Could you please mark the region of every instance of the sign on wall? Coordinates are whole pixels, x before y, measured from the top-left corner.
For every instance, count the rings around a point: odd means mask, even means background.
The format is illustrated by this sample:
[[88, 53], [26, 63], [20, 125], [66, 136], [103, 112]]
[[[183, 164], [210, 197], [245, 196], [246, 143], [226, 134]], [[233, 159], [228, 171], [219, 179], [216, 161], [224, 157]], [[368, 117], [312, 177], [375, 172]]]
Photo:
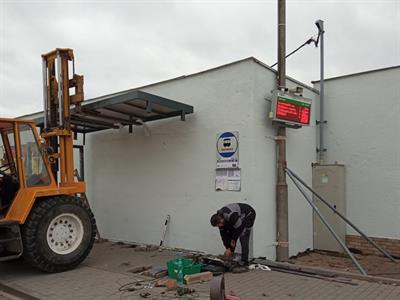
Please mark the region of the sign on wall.
[[228, 169], [224, 168], [226, 169], [217, 169], [216, 172], [216, 178], [215, 185], [216, 191], [240, 191], [241, 189], [241, 170], [238, 168], [234, 169], [230, 168]]
[[229, 132], [224, 132], [217, 135], [217, 141], [216, 145], [217, 149], [217, 169], [222, 168], [239, 168], [239, 133], [236, 131]]

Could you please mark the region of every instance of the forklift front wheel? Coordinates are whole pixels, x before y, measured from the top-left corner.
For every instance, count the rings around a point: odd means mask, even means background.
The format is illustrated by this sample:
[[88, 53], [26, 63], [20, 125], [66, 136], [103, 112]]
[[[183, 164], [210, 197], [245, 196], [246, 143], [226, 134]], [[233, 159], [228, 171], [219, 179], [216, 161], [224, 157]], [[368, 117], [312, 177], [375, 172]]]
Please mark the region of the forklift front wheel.
[[27, 262], [40, 270], [48, 272], [59, 272], [69, 270], [74, 268], [82, 262], [89, 254], [93, 246], [96, 230], [94, 217], [90, 209], [81, 198], [75, 197], [53, 197], [55, 198], [41, 199], [37, 201], [23, 227], [22, 237], [24, 244], [24, 251], [23, 255]]
[[77, 249], [82, 242], [83, 238], [84, 228], [82, 220], [76, 215], [71, 213], [65, 213], [57, 216], [52, 220], [50, 222], [48, 227], [46, 236], [47, 240], [47, 243], [52, 251], [58, 254], [62, 254], [63, 255], [71, 253]]

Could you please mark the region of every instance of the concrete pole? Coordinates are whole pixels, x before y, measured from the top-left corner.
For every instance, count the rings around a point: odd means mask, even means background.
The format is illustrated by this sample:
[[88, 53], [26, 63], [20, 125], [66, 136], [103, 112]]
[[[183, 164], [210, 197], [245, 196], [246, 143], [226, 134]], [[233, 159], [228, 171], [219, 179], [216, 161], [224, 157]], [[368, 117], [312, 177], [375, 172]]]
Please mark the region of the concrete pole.
[[[277, 240], [276, 257], [277, 261], [287, 261], [289, 256], [288, 239], [288, 186], [287, 186], [285, 170], [287, 164], [286, 159], [286, 128], [283, 126], [278, 126], [277, 131], [276, 146], [277, 144], [277, 173], [276, 196], [277, 220]], [[286, 74], [285, 60], [286, 52], [286, 15], [285, 0], [278, 0], [278, 89], [282, 90], [285, 88]]]

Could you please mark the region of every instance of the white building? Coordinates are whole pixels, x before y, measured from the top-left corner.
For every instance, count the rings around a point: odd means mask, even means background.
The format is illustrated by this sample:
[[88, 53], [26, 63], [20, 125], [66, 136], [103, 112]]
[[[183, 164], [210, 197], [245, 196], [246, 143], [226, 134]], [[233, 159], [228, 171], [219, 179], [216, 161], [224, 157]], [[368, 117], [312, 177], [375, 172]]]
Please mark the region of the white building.
[[[166, 238], [166, 246], [218, 253], [224, 251], [218, 231], [209, 225], [210, 216], [225, 204], [233, 202], [247, 202], [257, 210], [252, 247], [254, 256], [265, 256], [274, 260], [276, 243], [276, 145], [274, 139], [276, 131], [269, 118], [271, 92], [276, 86], [276, 72], [253, 57], [242, 60], [197, 73], [85, 101], [84, 108], [92, 108], [90, 119], [95, 120], [101, 110], [97, 104], [109, 104], [144, 92], [155, 101], [153, 109], [157, 109], [157, 101], [165, 101], [169, 105], [179, 107], [177, 111], [164, 111], [164, 119], [129, 128], [112, 125], [115, 129], [105, 129], [101, 122], [94, 123], [91, 133], [85, 135], [85, 178], [88, 188], [88, 194], [102, 237], [112, 240], [158, 245], [163, 235], [164, 222], [167, 215], [171, 216]], [[329, 183], [334, 196], [329, 202], [341, 198], [340, 210], [356, 225], [392, 253], [400, 256], [400, 117], [400, 66], [325, 79], [325, 119], [328, 123], [324, 127], [324, 165], [344, 165], [344, 179], [338, 181], [340, 186], [328, 179], [314, 177], [314, 182], [324, 185]], [[315, 124], [319, 117], [319, 82], [315, 82], [313, 88], [287, 77], [287, 87], [301, 86], [304, 90], [303, 95], [313, 101], [310, 127], [287, 130], [287, 165], [311, 185], [312, 179], [312, 164], [317, 162], [317, 138], [319, 131]], [[336, 243], [314, 217], [310, 207], [288, 178], [289, 190], [289, 255], [323, 244], [340, 251]], [[235, 130], [239, 135], [239, 164], [241, 171], [241, 191], [215, 191], [217, 134]], [[350, 228], [343, 226], [336, 216], [325, 209], [329, 220], [342, 238], [346, 238], [348, 246], [370, 253], [377, 253]], [[79, 112], [74, 118], [75, 129], [86, 131], [85, 119], [80, 119]], [[184, 122], [173, 116], [179, 116], [183, 106], [189, 114]], [[143, 112], [147, 112], [146, 101], [137, 96]], [[27, 116], [43, 122], [39, 113]], [[114, 106], [113, 117], [119, 117]]]
[[[218, 231], [210, 226], [209, 217], [225, 204], [233, 202], [247, 202], [257, 210], [253, 241], [253, 256], [264, 256], [275, 259], [276, 231], [276, 207], [275, 203], [276, 161], [275, 129], [268, 117], [270, 102], [266, 100], [276, 85], [276, 72], [252, 57], [242, 60], [202, 72], [134, 89], [164, 97], [194, 106], [194, 114], [186, 116], [186, 122], [181, 122], [177, 117], [148, 123], [147, 127], [135, 126], [130, 134], [127, 127], [117, 130], [106, 130], [88, 134], [86, 138], [85, 155], [86, 181], [88, 185], [88, 194], [102, 237], [114, 240], [153, 244], [158, 244], [162, 236], [164, 221], [167, 215], [172, 215], [166, 242], [167, 246], [199, 250], [214, 253], [224, 252]], [[217, 134], [225, 131], [239, 131], [239, 162], [241, 170], [241, 191], [215, 191], [216, 165], [216, 144]], [[311, 126], [287, 130], [287, 159], [290, 167], [311, 183], [311, 163], [316, 161], [316, 140], [315, 111], [312, 111]], [[312, 247], [312, 213], [310, 208], [297, 190], [289, 183], [289, 242], [290, 256]], [[304, 96], [316, 100], [316, 90], [288, 77], [287, 87], [302, 86]]]
[[[393, 253], [400, 255], [400, 131], [400, 66], [392, 67], [327, 79], [325, 81], [325, 118], [328, 122], [324, 131], [325, 147], [327, 151], [325, 155], [325, 163], [334, 163], [345, 164], [346, 173], [346, 185], [345, 190], [346, 212], [347, 217], [370, 236], [382, 238], [378, 240]], [[347, 227], [347, 239], [349, 245], [368, 252], [366, 244], [356, 244], [360, 239], [354, 236], [355, 232]], [[319, 82], [314, 82], [314, 87], [319, 90]]]

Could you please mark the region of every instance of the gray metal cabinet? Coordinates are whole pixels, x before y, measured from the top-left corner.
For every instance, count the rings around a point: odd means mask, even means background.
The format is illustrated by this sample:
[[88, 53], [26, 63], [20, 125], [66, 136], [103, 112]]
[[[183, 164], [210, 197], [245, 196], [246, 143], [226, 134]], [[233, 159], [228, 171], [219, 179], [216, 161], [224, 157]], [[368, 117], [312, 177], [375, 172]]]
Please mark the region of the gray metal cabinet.
[[[329, 203], [337, 209], [341, 213], [346, 216], [345, 189], [345, 165], [333, 164], [335, 165], [313, 165], [313, 189]], [[314, 248], [315, 249], [331, 251], [342, 252], [344, 251], [324, 225], [320, 220], [317, 214], [314, 211], [313, 216]], [[346, 228], [345, 222], [342, 220], [317, 198], [313, 197], [314, 202], [320, 211], [341, 239], [345, 242]]]

